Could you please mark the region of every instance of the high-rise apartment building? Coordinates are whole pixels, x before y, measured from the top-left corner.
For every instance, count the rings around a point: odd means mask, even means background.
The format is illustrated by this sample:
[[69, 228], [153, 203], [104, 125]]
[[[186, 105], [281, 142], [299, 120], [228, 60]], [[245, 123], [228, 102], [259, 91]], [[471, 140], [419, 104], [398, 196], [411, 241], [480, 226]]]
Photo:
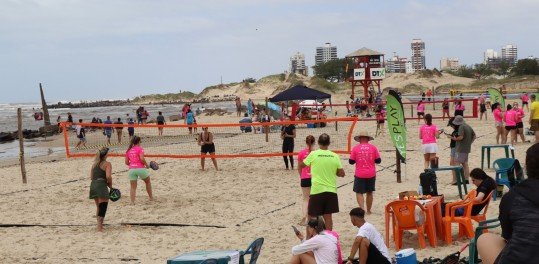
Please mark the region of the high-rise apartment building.
[[425, 52], [425, 42], [424, 42], [420, 39], [413, 39], [411, 45], [412, 54], [411, 59], [412, 63], [412, 67], [415, 71], [420, 70], [422, 70], [426, 68]]
[[443, 70], [457, 70], [459, 67], [459, 59], [457, 58], [447, 58], [443, 57], [440, 61], [440, 69]]
[[386, 67], [386, 71], [389, 73], [406, 73], [406, 64], [409, 60], [407, 58], [399, 57], [398, 55], [394, 55], [393, 57], [387, 60], [385, 65]]
[[305, 55], [299, 52], [297, 52], [297, 53], [291, 56], [290, 59], [290, 73], [301, 74], [307, 76], [308, 74], [308, 69], [305, 64]]
[[516, 64], [517, 60], [517, 55], [518, 53], [517, 46], [512, 44], [508, 44], [508, 45], [503, 46], [501, 50], [502, 56], [502, 60], [510, 62], [512, 64]]
[[316, 48], [315, 63], [316, 65], [327, 62], [329, 61], [338, 59], [337, 54], [337, 47], [335, 46], [331, 46], [331, 43], [325, 43], [325, 46]]
[[498, 53], [492, 49], [487, 49], [484, 53], [484, 63], [487, 64], [488, 64], [489, 60], [495, 59], [498, 58]]

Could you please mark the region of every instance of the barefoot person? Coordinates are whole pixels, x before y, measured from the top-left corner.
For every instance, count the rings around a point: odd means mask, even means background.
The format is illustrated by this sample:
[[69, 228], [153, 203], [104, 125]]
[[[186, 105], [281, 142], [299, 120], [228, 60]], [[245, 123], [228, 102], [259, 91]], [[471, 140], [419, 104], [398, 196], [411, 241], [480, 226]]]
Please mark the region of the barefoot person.
[[355, 174], [353, 190], [356, 194], [357, 203], [360, 208], [365, 208], [364, 197], [363, 195], [366, 194], [367, 213], [371, 214], [373, 199], [373, 192], [375, 191], [376, 171], [376, 164], [381, 164], [381, 158], [377, 147], [369, 143], [369, 141], [374, 139], [365, 132], [361, 132], [359, 135], [354, 137], [355, 142], [356, 141], [360, 143], [352, 149], [349, 160], [349, 164], [354, 165], [355, 163]]
[[530, 130], [535, 132], [535, 143], [538, 143], [539, 141], [539, 99], [537, 99], [535, 94], [531, 94], [531, 100], [532, 102], [530, 108], [530, 116], [528, 121], [530, 125]]
[[503, 114], [500, 103], [494, 103], [491, 108], [492, 110], [495, 123], [496, 133], [496, 144], [500, 144], [500, 138], [503, 142], [504, 131]]
[[135, 203], [136, 192], [137, 186], [137, 181], [139, 178], [144, 181], [149, 198], [150, 201], [153, 201], [152, 189], [149, 171], [147, 168], [149, 167], [144, 157], [144, 149], [140, 146], [141, 138], [137, 136], [133, 136], [133, 138], [126, 153], [125, 160], [125, 164], [129, 166], [129, 170], [128, 174], [130, 182], [130, 196], [131, 204]]
[[516, 128], [517, 120], [517, 113], [512, 109], [512, 105], [510, 104], [508, 105], [507, 106], [507, 110], [504, 115], [505, 125], [505, 130], [504, 134], [502, 138], [502, 144], [507, 144], [507, 139], [510, 134], [510, 139], [511, 145], [515, 145], [514, 144], [516, 140], [517, 132], [517, 126]]
[[476, 138], [476, 135], [472, 127], [467, 124], [462, 116], [455, 116], [452, 123], [456, 126], [458, 126], [458, 136], [452, 136], [451, 139], [456, 141], [456, 153], [455, 162], [463, 166], [464, 173], [466, 185], [468, 183], [469, 173], [468, 156], [471, 151], [471, 147]]
[[305, 160], [298, 165], [300, 169], [310, 166], [311, 170], [312, 183], [308, 209], [308, 215], [312, 217], [319, 216], [323, 216], [327, 229], [331, 231], [333, 227], [332, 214], [339, 212], [338, 198], [337, 194], [336, 177], [344, 177], [345, 175], [339, 155], [329, 150], [330, 140], [330, 136], [324, 133], [319, 136], [318, 141], [319, 149], [310, 153]]
[[212, 154], [211, 159], [216, 170], [218, 171], [217, 161], [213, 155], [215, 154], [215, 146], [213, 140], [213, 135], [212, 133], [208, 131], [208, 127], [204, 127], [202, 128], [203, 132], [199, 134], [198, 139], [198, 143], [201, 147], [201, 170], [204, 171], [205, 169], [205, 156], [209, 153], [211, 156]]
[[528, 141], [527, 141], [524, 134], [524, 130], [523, 119], [525, 115], [524, 109], [519, 107], [518, 102], [514, 102], [513, 105], [513, 111], [517, 112], [516, 113], [516, 123], [517, 133], [517, 137], [515, 140], [516, 143], [518, 140], [519, 135], [522, 141], [523, 142], [530, 142]]
[[86, 147], [86, 139], [85, 137], [86, 135], [84, 127], [82, 127], [81, 123], [84, 121], [81, 119], [79, 119], [79, 123], [75, 126], [77, 137], [79, 140], [79, 141], [75, 147], [75, 148], [79, 148], [82, 144], [83, 147]]
[[165, 118], [162, 114], [162, 113], [160, 110], [156, 119], [157, 123], [158, 126], [159, 124], [158, 131], [159, 136], [162, 136], [163, 134], [163, 125], [166, 125]]
[[296, 136], [296, 128], [294, 124], [290, 124], [283, 126], [281, 129], [281, 138], [283, 141], [282, 146], [282, 150], [283, 154], [287, 154], [289, 155], [284, 155], [283, 158], [285, 165], [286, 170], [290, 169], [289, 168], [289, 165], [288, 160], [290, 161], [290, 165], [292, 170], [294, 169], [294, 162], [293, 158], [294, 146], [294, 140]]
[[302, 241], [302, 243], [293, 247], [292, 250], [293, 257], [290, 261], [291, 264], [328, 264], [341, 263], [339, 260], [340, 247], [338, 238], [327, 230], [322, 217], [317, 217], [309, 220], [307, 227], [307, 240], [301, 232], [296, 233], [297, 237]]
[[418, 125], [420, 122], [421, 118], [424, 118], [425, 114], [424, 115], [425, 109], [425, 102], [424, 104], [423, 100], [424, 99], [420, 100], [416, 108], [417, 109]]
[[109, 188], [112, 188], [112, 167], [111, 163], [106, 160], [108, 156], [109, 148], [104, 148], [100, 149], [96, 154], [95, 157], [90, 174], [91, 181], [89, 195], [89, 199], [93, 199], [95, 202], [97, 213], [96, 211], [97, 221], [97, 231], [99, 232], [103, 231], [103, 223], [106, 213], [108, 205], [109, 195]]
[[431, 114], [426, 114], [424, 118], [425, 124], [420, 127], [419, 133], [419, 137], [422, 141], [422, 145], [421, 148], [424, 155], [424, 169], [428, 169], [430, 165], [430, 160], [435, 157], [438, 149], [437, 146], [437, 138], [441, 132], [438, 130], [437, 126], [432, 123], [432, 118]]
[[[307, 210], [309, 201], [309, 197], [311, 189], [311, 176], [310, 167], [306, 167], [302, 168], [297, 168], [300, 176], [300, 184], [302, 191], [303, 202], [302, 205], [302, 218], [300, 222], [301, 225], [305, 225], [305, 221], [308, 219], [308, 215]], [[306, 137], [306, 143], [307, 147], [299, 152], [297, 159], [300, 164], [310, 153], [313, 149], [313, 146], [315, 142], [314, 136], [310, 135]]]
[[485, 93], [482, 93], [479, 98], [480, 116], [480, 120], [484, 119], [483, 118], [483, 116], [485, 116], [485, 120], [488, 120], [488, 115], [486, 113], [486, 97]]
[[[123, 131], [123, 126], [117, 126], [119, 127], [115, 127], [116, 132], [118, 140], [118, 143], [121, 143]], [[118, 125], [123, 125], [123, 121], [122, 123], [121, 118], [118, 118], [116, 122], [113, 124]]]
[[366, 222], [365, 217], [365, 211], [361, 208], [354, 208], [349, 213], [352, 224], [359, 229], [351, 249], [351, 251], [346, 263], [351, 264], [357, 252], [359, 255], [359, 264], [390, 264], [391, 260], [388, 249], [379, 231], [370, 223]]
[[539, 241], [539, 191], [539, 164], [536, 159], [539, 155], [539, 144], [535, 144], [526, 151], [526, 169], [527, 179], [510, 189], [508, 193], [503, 196], [499, 205], [499, 218], [501, 226], [501, 236], [491, 232], [482, 234], [477, 241], [478, 252], [484, 264], [488, 264], [497, 263], [501, 264], [510, 263], [536, 263], [539, 258], [539, 250], [537, 250], [537, 241]]

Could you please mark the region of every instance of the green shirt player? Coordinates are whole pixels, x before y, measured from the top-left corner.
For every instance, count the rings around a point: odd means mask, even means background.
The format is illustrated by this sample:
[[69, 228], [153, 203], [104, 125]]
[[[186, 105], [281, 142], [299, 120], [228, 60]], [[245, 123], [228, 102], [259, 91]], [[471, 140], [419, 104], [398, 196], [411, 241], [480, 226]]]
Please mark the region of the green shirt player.
[[308, 214], [310, 217], [323, 216], [327, 229], [332, 231], [332, 214], [339, 212], [338, 200], [336, 182], [336, 177], [344, 177], [345, 175], [339, 155], [329, 150], [330, 140], [330, 136], [324, 133], [319, 136], [318, 141], [319, 149], [310, 153], [299, 165], [300, 170], [307, 166], [311, 166], [312, 184], [308, 207]]

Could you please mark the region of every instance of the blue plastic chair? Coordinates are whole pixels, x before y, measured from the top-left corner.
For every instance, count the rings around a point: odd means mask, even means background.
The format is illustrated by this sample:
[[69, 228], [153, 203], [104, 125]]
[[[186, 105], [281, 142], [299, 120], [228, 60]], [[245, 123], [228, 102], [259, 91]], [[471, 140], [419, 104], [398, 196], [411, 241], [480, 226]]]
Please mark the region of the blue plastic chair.
[[478, 237], [482, 234], [483, 234], [484, 230], [495, 228], [501, 225], [498, 219], [490, 219], [485, 221], [480, 222], [478, 227], [475, 230], [475, 237], [470, 241], [469, 246], [469, 264], [474, 264], [478, 263], [477, 241]]
[[[510, 188], [512, 187], [509, 180], [508, 174], [513, 168], [513, 166], [515, 159], [511, 158], [501, 158], [494, 161], [493, 166], [496, 172], [496, 178], [495, 178], [497, 185], [504, 185]], [[497, 191], [495, 191], [493, 196], [493, 200], [496, 201], [497, 193]]]
[[252, 264], [256, 264], [258, 258], [260, 254], [261, 250], [264, 240], [264, 238], [258, 238], [252, 242], [249, 246], [246, 251], [240, 251], [240, 264], [245, 264], [245, 255], [251, 255], [250, 261], [247, 263]]

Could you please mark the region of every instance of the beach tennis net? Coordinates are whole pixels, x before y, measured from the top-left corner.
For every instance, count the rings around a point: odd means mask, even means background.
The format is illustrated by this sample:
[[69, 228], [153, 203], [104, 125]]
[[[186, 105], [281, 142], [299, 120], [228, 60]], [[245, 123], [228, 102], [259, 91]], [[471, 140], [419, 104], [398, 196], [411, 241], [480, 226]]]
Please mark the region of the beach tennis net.
[[[102, 147], [107, 147], [112, 150], [110, 156], [124, 156], [130, 143], [129, 130], [134, 130], [134, 135], [141, 137], [141, 146], [145, 149], [145, 157], [180, 158], [202, 158], [201, 148], [198, 144], [198, 138], [203, 131], [202, 128], [207, 127], [209, 132], [213, 133], [213, 141], [215, 145], [215, 158], [263, 157], [283, 156], [282, 149], [281, 128], [290, 124], [294, 124], [296, 128], [296, 133], [294, 155], [305, 147], [305, 140], [308, 135], [312, 135], [316, 138], [323, 133], [330, 135], [331, 141], [330, 149], [341, 154], [348, 154], [351, 150], [354, 128], [358, 119], [353, 117], [344, 118], [260, 123], [231, 123], [227, 124], [209, 123], [192, 125], [180, 124], [162, 125], [148, 124], [144, 125], [79, 123], [79, 124], [61, 123], [67, 157], [91, 157]], [[81, 141], [77, 135], [76, 128], [78, 124], [86, 131], [85, 144], [76, 145]], [[159, 135], [159, 129], [162, 129], [162, 135]], [[107, 137], [110, 133], [110, 143]]]

